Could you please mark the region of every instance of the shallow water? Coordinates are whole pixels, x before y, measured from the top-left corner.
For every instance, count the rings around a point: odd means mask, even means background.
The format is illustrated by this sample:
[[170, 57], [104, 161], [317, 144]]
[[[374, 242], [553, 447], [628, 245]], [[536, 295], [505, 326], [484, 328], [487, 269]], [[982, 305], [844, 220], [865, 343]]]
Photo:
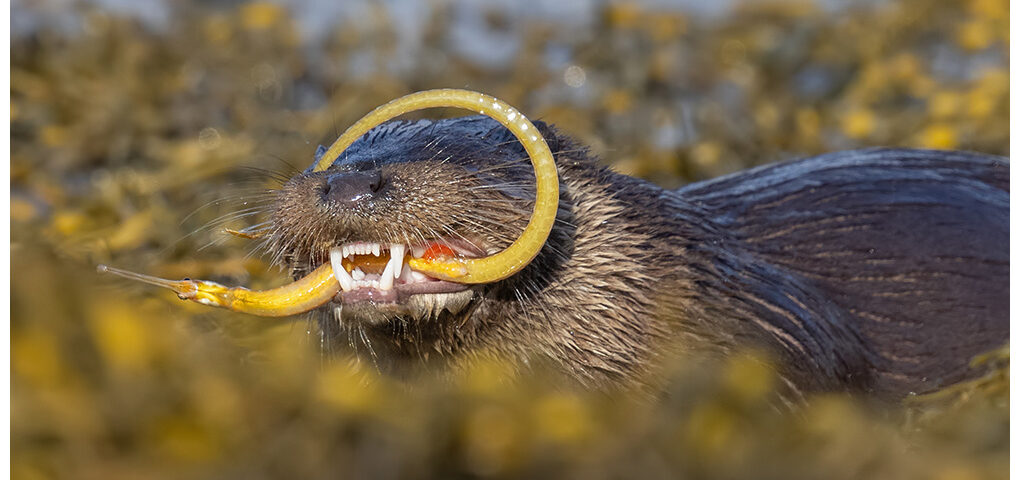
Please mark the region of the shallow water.
[[854, 478], [1004, 478], [1008, 459], [1008, 350], [996, 353], [991, 371], [977, 383], [905, 404], [891, 412], [835, 395], [816, 399], [795, 415], [777, 412], [769, 371], [751, 356], [700, 369], [678, 364], [667, 393], [654, 403], [550, 387], [555, 378], [506, 385], [492, 380], [506, 365], [482, 365], [447, 384], [425, 378], [410, 386], [319, 357], [313, 324], [257, 318], [182, 303], [169, 293], [98, 276], [93, 267], [105, 263], [172, 278], [189, 276], [257, 287], [280, 284], [284, 277], [244, 240], [226, 237], [221, 228], [240, 229], [265, 219], [266, 189], [311, 164], [315, 149], [376, 105], [411, 91], [453, 86], [486, 91], [575, 136], [616, 169], [674, 186], [763, 163], [833, 150], [878, 145], [956, 148], [1008, 155], [1008, 4], [1005, 0], [943, 1], [925, 0], [834, 10], [806, 2], [750, 3], [721, 14], [703, 15], [655, 3], [584, 4], [584, 22], [555, 15], [530, 16], [468, 2], [432, 3], [409, 25], [400, 2], [359, 11], [311, 33], [308, 9], [264, 3], [212, 7], [186, 2], [167, 3], [158, 27], [84, 2], [72, 15], [48, 2], [17, 2], [12, 17], [44, 19], [12, 38], [11, 119], [12, 324], [14, 477], [334, 477], [339, 470], [353, 477], [464, 476]]

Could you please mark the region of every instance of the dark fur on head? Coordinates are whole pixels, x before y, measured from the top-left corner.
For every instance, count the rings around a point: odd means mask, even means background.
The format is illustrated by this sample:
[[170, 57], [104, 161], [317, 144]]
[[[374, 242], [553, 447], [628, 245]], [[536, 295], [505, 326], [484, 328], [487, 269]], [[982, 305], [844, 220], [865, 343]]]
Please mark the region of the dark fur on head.
[[[1008, 164], [1002, 159], [961, 153], [899, 150], [847, 152], [757, 169], [672, 191], [607, 170], [569, 139], [538, 123], [555, 155], [562, 182], [558, 220], [541, 254], [518, 274], [497, 283], [474, 286], [462, 292], [412, 296], [397, 305], [362, 304], [324, 308], [319, 322], [326, 345], [365, 353], [383, 370], [398, 372], [492, 355], [521, 363], [541, 358], [586, 383], [615, 384], [636, 379], [656, 366], [669, 347], [700, 355], [725, 355], [737, 348], [764, 348], [781, 362], [785, 379], [795, 389], [871, 391], [890, 396], [925, 391], [965, 378], [969, 357], [1008, 342]], [[531, 213], [534, 177], [524, 149], [501, 125], [483, 116], [447, 120], [387, 123], [369, 132], [323, 172], [306, 171], [289, 180], [278, 193], [267, 242], [275, 256], [300, 276], [328, 260], [330, 248], [349, 241], [420, 243], [435, 238], [463, 237], [489, 253], [503, 249], [519, 235]], [[327, 177], [339, 171], [377, 171], [383, 183], [372, 199], [347, 207], [330, 203], [322, 193]]]

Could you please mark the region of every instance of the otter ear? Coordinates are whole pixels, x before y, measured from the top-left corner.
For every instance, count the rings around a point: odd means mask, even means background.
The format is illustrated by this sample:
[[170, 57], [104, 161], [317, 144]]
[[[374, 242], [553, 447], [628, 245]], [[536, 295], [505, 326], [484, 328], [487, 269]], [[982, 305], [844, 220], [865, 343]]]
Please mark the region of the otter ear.
[[323, 145], [320, 144], [317, 148], [314, 157], [314, 159], [317, 163], [321, 158], [328, 150], [328, 148]]
[[312, 163], [303, 173], [311, 173], [318, 164], [323, 155], [329, 150], [326, 146], [320, 144], [317, 148], [314, 155], [314, 159]]

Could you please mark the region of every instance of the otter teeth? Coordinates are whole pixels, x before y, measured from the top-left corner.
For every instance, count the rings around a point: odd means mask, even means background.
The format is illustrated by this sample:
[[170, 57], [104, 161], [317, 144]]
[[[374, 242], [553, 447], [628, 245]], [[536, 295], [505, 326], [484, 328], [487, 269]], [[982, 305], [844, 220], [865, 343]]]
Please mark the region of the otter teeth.
[[390, 244], [390, 259], [387, 267], [392, 267], [391, 272], [394, 279], [399, 278], [402, 270], [403, 262], [406, 252], [406, 246], [399, 244]]
[[[392, 289], [396, 280], [401, 277], [407, 268], [403, 261], [408, 249], [404, 244], [392, 244], [384, 245], [377, 243], [367, 243], [357, 242], [330, 249], [330, 259], [334, 274], [344, 291], [349, 291], [364, 287], [386, 290]], [[369, 275], [359, 268], [354, 268], [351, 272], [347, 272], [342, 265], [343, 259], [354, 255], [370, 255], [379, 256], [388, 249], [390, 257], [382, 273], [378, 275], [374, 274]]]
[[334, 274], [334, 276], [340, 285], [343, 291], [352, 291], [355, 287], [355, 281], [347, 271], [343, 268], [342, 261], [345, 255], [345, 249], [337, 248], [330, 249], [330, 258], [331, 264]]
[[[403, 265], [404, 249], [404, 245], [394, 244], [390, 244], [390, 258], [379, 280], [379, 288], [383, 290], [388, 290], [392, 288], [395, 279], [399, 276]], [[379, 247], [377, 243], [374, 248], [378, 251]]]
[[387, 264], [387, 265], [378, 281], [378, 285], [381, 290], [388, 290], [392, 288], [394, 279], [391, 272], [392, 268], [392, 262]]

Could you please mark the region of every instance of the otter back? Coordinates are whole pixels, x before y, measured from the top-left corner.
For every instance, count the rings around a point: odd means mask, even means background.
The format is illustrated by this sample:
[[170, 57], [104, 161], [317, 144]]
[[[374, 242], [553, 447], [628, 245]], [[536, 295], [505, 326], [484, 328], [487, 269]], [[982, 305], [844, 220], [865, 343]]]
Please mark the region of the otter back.
[[841, 373], [844, 383], [881, 394], [900, 395], [910, 392], [924, 392], [964, 379], [972, 357], [1008, 342], [1009, 272], [1008, 164], [1007, 159], [957, 152], [887, 149], [877, 149], [830, 154], [786, 164], [767, 166], [688, 186], [678, 191], [683, 200], [697, 206], [755, 262], [774, 268], [784, 278], [743, 282], [744, 295], [762, 304], [755, 312], [773, 327], [808, 335], [793, 335], [793, 342], [814, 344], [813, 359], [844, 364], [829, 369]]

